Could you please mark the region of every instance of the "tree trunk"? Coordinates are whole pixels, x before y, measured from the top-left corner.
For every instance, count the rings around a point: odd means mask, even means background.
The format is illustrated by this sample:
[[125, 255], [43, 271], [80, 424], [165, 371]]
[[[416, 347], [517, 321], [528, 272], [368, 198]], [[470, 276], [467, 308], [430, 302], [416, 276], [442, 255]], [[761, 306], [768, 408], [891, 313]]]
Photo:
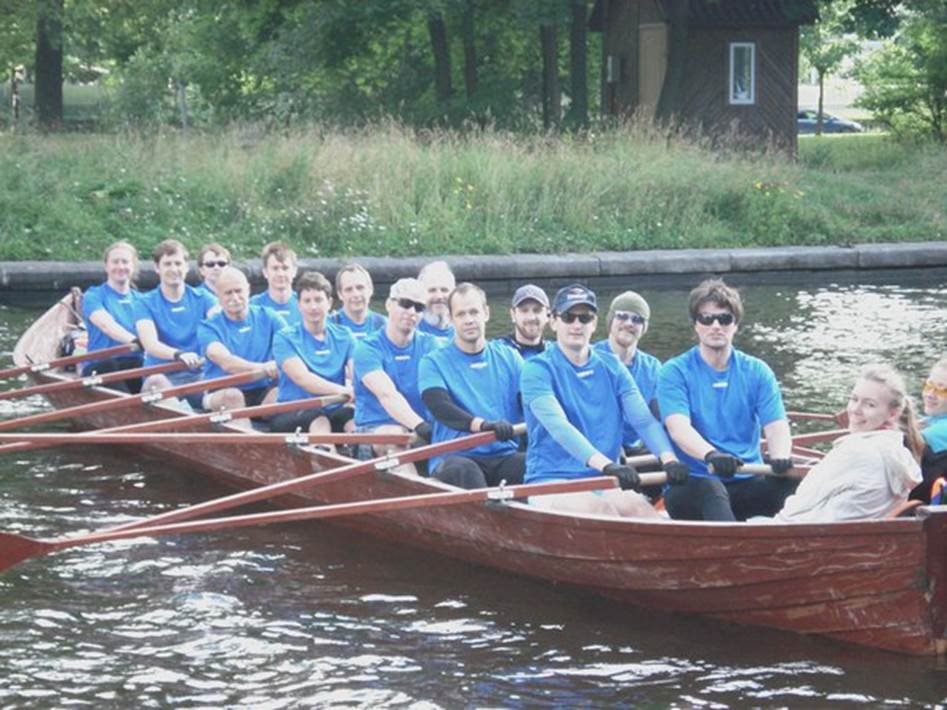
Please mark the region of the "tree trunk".
[[823, 112], [824, 90], [824, 76], [825, 72], [822, 70], [818, 70], [818, 83], [819, 87], [817, 117], [815, 131], [815, 135], [822, 135], [823, 129]]
[[561, 107], [561, 93], [558, 76], [558, 53], [557, 26], [553, 24], [542, 24], [540, 28], [540, 40], [542, 60], [542, 92], [543, 126], [548, 129], [559, 124]]
[[445, 103], [449, 101], [452, 95], [449, 47], [446, 27], [443, 17], [440, 13], [433, 13], [428, 16], [428, 27], [434, 63], [434, 78], [436, 99], [440, 103]]
[[668, 18], [671, 24], [670, 31], [667, 69], [660, 97], [656, 111], [656, 117], [659, 121], [666, 122], [680, 113], [682, 102], [681, 93], [686, 55], [688, 32], [688, 0], [666, 0], [665, 7], [668, 11]]
[[15, 131], [18, 127], [20, 116], [20, 102], [19, 85], [16, 67], [11, 68], [10, 82], [11, 90], [11, 106], [13, 127]]
[[584, 127], [588, 122], [587, 48], [587, 9], [585, 0], [572, 0], [571, 6], [572, 12], [572, 19], [570, 31], [570, 66], [571, 100], [570, 119], [573, 124]]
[[37, 8], [38, 13], [36, 37], [34, 103], [38, 124], [45, 129], [53, 129], [62, 125], [63, 115], [63, 33], [62, 29], [63, 11], [63, 0], [39, 0]]
[[475, 40], [475, 0], [466, 0], [462, 17], [461, 30], [464, 59], [464, 77], [466, 96], [470, 100], [476, 93], [478, 84], [477, 63]]

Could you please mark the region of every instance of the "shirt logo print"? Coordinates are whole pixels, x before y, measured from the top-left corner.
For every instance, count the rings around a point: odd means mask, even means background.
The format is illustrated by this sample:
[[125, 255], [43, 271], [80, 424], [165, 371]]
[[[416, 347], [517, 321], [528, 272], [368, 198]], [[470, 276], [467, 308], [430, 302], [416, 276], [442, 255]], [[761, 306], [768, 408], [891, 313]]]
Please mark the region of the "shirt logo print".
[[580, 371], [576, 373], [577, 377], [584, 379], [593, 375], [595, 371], [592, 369], [588, 370]]

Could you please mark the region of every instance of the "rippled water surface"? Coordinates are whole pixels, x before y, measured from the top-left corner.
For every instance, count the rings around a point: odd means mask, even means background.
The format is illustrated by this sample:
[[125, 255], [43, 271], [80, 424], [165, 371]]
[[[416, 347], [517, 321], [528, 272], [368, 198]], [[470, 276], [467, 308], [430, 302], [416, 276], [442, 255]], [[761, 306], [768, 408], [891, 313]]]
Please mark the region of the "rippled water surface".
[[[904, 707], [947, 703], [947, 668], [937, 660], [908, 658], [803, 637], [639, 610], [540, 582], [515, 578], [316, 523], [80, 548], [22, 564], [0, 576], [0, 707], [392, 707], [677, 705], [706, 707], [864, 705]], [[861, 282], [745, 286], [747, 313], [738, 344], [770, 362], [781, 379], [790, 408], [832, 412], [843, 404], [856, 366], [877, 358], [898, 363], [917, 390], [931, 362], [947, 349], [947, 294], [940, 272], [902, 272], [859, 277]], [[2, 529], [47, 536], [115, 524], [221, 494], [224, 490], [186, 471], [113, 451], [75, 448], [0, 458], [0, 518]], [[647, 290], [654, 317], [642, 347], [664, 358], [691, 344], [682, 290]], [[7, 354], [36, 311], [0, 307], [0, 346]], [[40, 399], [0, 403], [0, 417], [21, 415], [45, 406]], [[494, 328], [505, 331], [506, 302], [494, 303]]]

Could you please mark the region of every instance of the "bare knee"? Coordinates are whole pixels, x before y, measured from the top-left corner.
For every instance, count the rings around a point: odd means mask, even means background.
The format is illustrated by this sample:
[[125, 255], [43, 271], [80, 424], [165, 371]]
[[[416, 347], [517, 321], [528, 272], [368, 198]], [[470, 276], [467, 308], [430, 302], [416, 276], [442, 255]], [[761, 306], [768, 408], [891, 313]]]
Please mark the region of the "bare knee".
[[239, 389], [233, 388], [227, 388], [208, 394], [205, 400], [205, 408], [209, 410], [228, 409], [240, 408], [245, 406], [245, 399], [243, 394]]
[[157, 374], [146, 377], [142, 384], [142, 391], [159, 391], [168, 389], [172, 387], [171, 381], [164, 374]]

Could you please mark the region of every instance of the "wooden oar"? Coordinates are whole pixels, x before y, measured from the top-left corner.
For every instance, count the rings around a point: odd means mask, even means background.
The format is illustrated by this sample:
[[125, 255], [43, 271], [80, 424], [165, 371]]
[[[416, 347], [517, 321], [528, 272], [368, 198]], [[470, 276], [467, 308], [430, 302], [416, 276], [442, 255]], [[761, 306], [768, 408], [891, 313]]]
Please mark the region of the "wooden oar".
[[[328, 396], [244, 407], [199, 414], [177, 416], [157, 420], [69, 434], [71, 436], [80, 438], [110, 433], [153, 432], [165, 430], [178, 430], [206, 424], [222, 424], [236, 419], [268, 417], [280, 413], [322, 407], [347, 401], [348, 397], [344, 395]], [[56, 447], [60, 444], [41, 441], [24, 441], [19, 443], [5, 444], [0, 445], [0, 454]]]
[[209, 380], [202, 380], [158, 391], [142, 393], [138, 395], [128, 396], [117, 395], [111, 399], [26, 416], [11, 420], [0, 421], [0, 432], [39, 424], [83, 417], [91, 414], [156, 403], [166, 399], [212, 389], [241, 385], [266, 376], [262, 370], [229, 375]]
[[103, 349], [51, 360], [47, 362], [13, 367], [0, 370], [0, 379], [15, 377], [30, 372], [39, 372], [55, 368], [60, 368], [90, 360], [98, 360], [139, 351], [139, 347], [134, 342]]
[[144, 378], [152, 375], [184, 370], [187, 366], [182, 362], [172, 361], [157, 365], [110, 372], [102, 375], [95, 375], [82, 378], [46, 383], [24, 388], [4, 391], [0, 392], [0, 400], [18, 399], [34, 395], [94, 387], [137, 378]]
[[342, 433], [316, 434], [307, 432], [287, 433], [236, 432], [225, 433], [213, 432], [143, 432], [92, 433], [79, 435], [70, 433], [36, 433], [0, 434], [0, 443], [44, 443], [48, 445], [94, 445], [175, 444], [283, 445], [348, 444], [365, 444], [407, 446], [416, 438], [411, 434]]
[[789, 419], [799, 419], [823, 421], [836, 421], [837, 415], [826, 413], [817, 413], [793, 411], [789, 411], [785, 413]]
[[807, 446], [811, 444], [832, 441], [851, 432], [847, 429], [832, 430], [792, 436], [792, 442], [794, 446]]
[[375, 514], [426, 507], [470, 504], [491, 501], [504, 501], [540, 495], [569, 493], [615, 488], [617, 484], [613, 477], [596, 477], [582, 479], [469, 490], [464, 490], [344, 503], [213, 519], [204, 521], [160, 525], [102, 532], [47, 540], [41, 540], [8, 533], [0, 533], [0, 572], [25, 560], [69, 548], [125, 539], [215, 531], [240, 527], [354, 515]]

